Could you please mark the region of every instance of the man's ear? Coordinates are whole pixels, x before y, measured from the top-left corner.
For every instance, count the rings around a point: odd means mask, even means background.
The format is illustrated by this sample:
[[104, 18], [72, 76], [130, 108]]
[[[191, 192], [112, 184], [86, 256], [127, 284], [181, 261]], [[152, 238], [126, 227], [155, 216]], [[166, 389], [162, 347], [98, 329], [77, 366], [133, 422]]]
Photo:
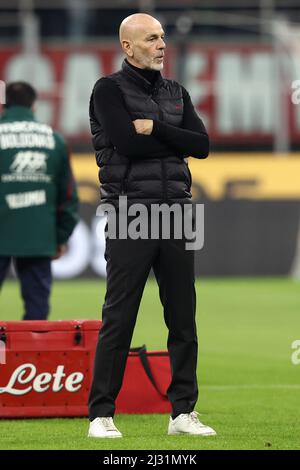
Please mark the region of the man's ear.
[[131, 41], [126, 40], [122, 40], [122, 47], [125, 53], [130, 57], [134, 56], [133, 55], [133, 51], [132, 48]]

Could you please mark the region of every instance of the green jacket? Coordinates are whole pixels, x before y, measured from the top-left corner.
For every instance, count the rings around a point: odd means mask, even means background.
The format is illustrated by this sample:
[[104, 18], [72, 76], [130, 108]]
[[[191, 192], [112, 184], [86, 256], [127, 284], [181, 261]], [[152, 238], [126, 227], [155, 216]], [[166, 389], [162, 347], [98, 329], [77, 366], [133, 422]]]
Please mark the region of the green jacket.
[[78, 200], [76, 186], [72, 175], [67, 148], [63, 138], [49, 126], [36, 121], [31, 110], [20, 105], [6, 109], [0, 119], [0, 256], [51, 256], [55, 255], [58, 245], [66, 243], [72, 232], [78, 220]]

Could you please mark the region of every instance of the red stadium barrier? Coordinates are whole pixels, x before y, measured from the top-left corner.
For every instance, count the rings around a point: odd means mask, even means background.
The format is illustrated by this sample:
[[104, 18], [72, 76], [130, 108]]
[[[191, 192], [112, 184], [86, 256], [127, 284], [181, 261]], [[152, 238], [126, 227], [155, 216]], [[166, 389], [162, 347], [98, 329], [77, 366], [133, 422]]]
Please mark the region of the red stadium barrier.
[[[0, 369], [0, 418], [25, 417], [88, 416], [87, 403], [91, 382], [95, 349], [101, 322], [92, 320], [52, 321], [0, 322], [0, 342], [5, 345], [5, 355], [2, 350]], [[140, 354], [136, 351], [130, 353], [127, 363], [123, 385], [117, 401], [117, 413], [161, 413], [170, 411], [170, 405], [165, 393], [170, 381], [170, 370], [169, 357], [166, 352], [153, 352]], [[146, 370], [141, 359], [144, 363], [146, 355]]]

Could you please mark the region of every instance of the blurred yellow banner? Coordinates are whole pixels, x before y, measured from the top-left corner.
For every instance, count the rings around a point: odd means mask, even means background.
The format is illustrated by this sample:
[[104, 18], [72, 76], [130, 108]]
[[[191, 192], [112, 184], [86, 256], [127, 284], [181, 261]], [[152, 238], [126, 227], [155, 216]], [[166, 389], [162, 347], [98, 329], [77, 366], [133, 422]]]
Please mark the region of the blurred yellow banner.
[[[203, 197], [213, 200], [221, 200], [226, 198], [239, 199], [258, 199], [262, 200], [283, 199], [300, 199], [300, 154], [280, 155], [256, 153], [223, 154], [212, 154], [205, 160], [198, 160], [190, 157], [188, 162], [193, 180], [193, 186], [192, 191], [194, 200]], [[80, 186], [80, 197], [82, 201], [93, 203], [99, 199], [98, 186], [98, 168], [93, 154], [78, 154], [73, 156], [73, 166], [75, 177]]]

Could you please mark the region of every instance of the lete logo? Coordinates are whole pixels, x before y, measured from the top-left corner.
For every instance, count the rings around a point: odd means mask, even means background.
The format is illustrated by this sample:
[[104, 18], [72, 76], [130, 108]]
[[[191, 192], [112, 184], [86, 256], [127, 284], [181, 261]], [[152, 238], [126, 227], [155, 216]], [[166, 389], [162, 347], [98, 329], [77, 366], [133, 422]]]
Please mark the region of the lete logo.
[[[33, 390], [38, 393], [42, 393], [47, 391], [51, 388], [52, 392], [58, 392], [65, 388], [69, 392], [73, 393], [77, 391], [81, 388], [84, 375], [80, 372], [75, 372], [66, 377], [64, 370], [64, 365], [58, 365], [55, 372], [52, 374], [48, 372], [44, 372], [37, 375], [37, 370], [34, 364], [28, 363], [19, 366], [13, 373], [8, 383], [5, 387], [0, 387], [0, 394], [7, 393], [13, 395], [23, 395], [27, 394]], [[24, 388], [28, 383], [30, 385]]]

